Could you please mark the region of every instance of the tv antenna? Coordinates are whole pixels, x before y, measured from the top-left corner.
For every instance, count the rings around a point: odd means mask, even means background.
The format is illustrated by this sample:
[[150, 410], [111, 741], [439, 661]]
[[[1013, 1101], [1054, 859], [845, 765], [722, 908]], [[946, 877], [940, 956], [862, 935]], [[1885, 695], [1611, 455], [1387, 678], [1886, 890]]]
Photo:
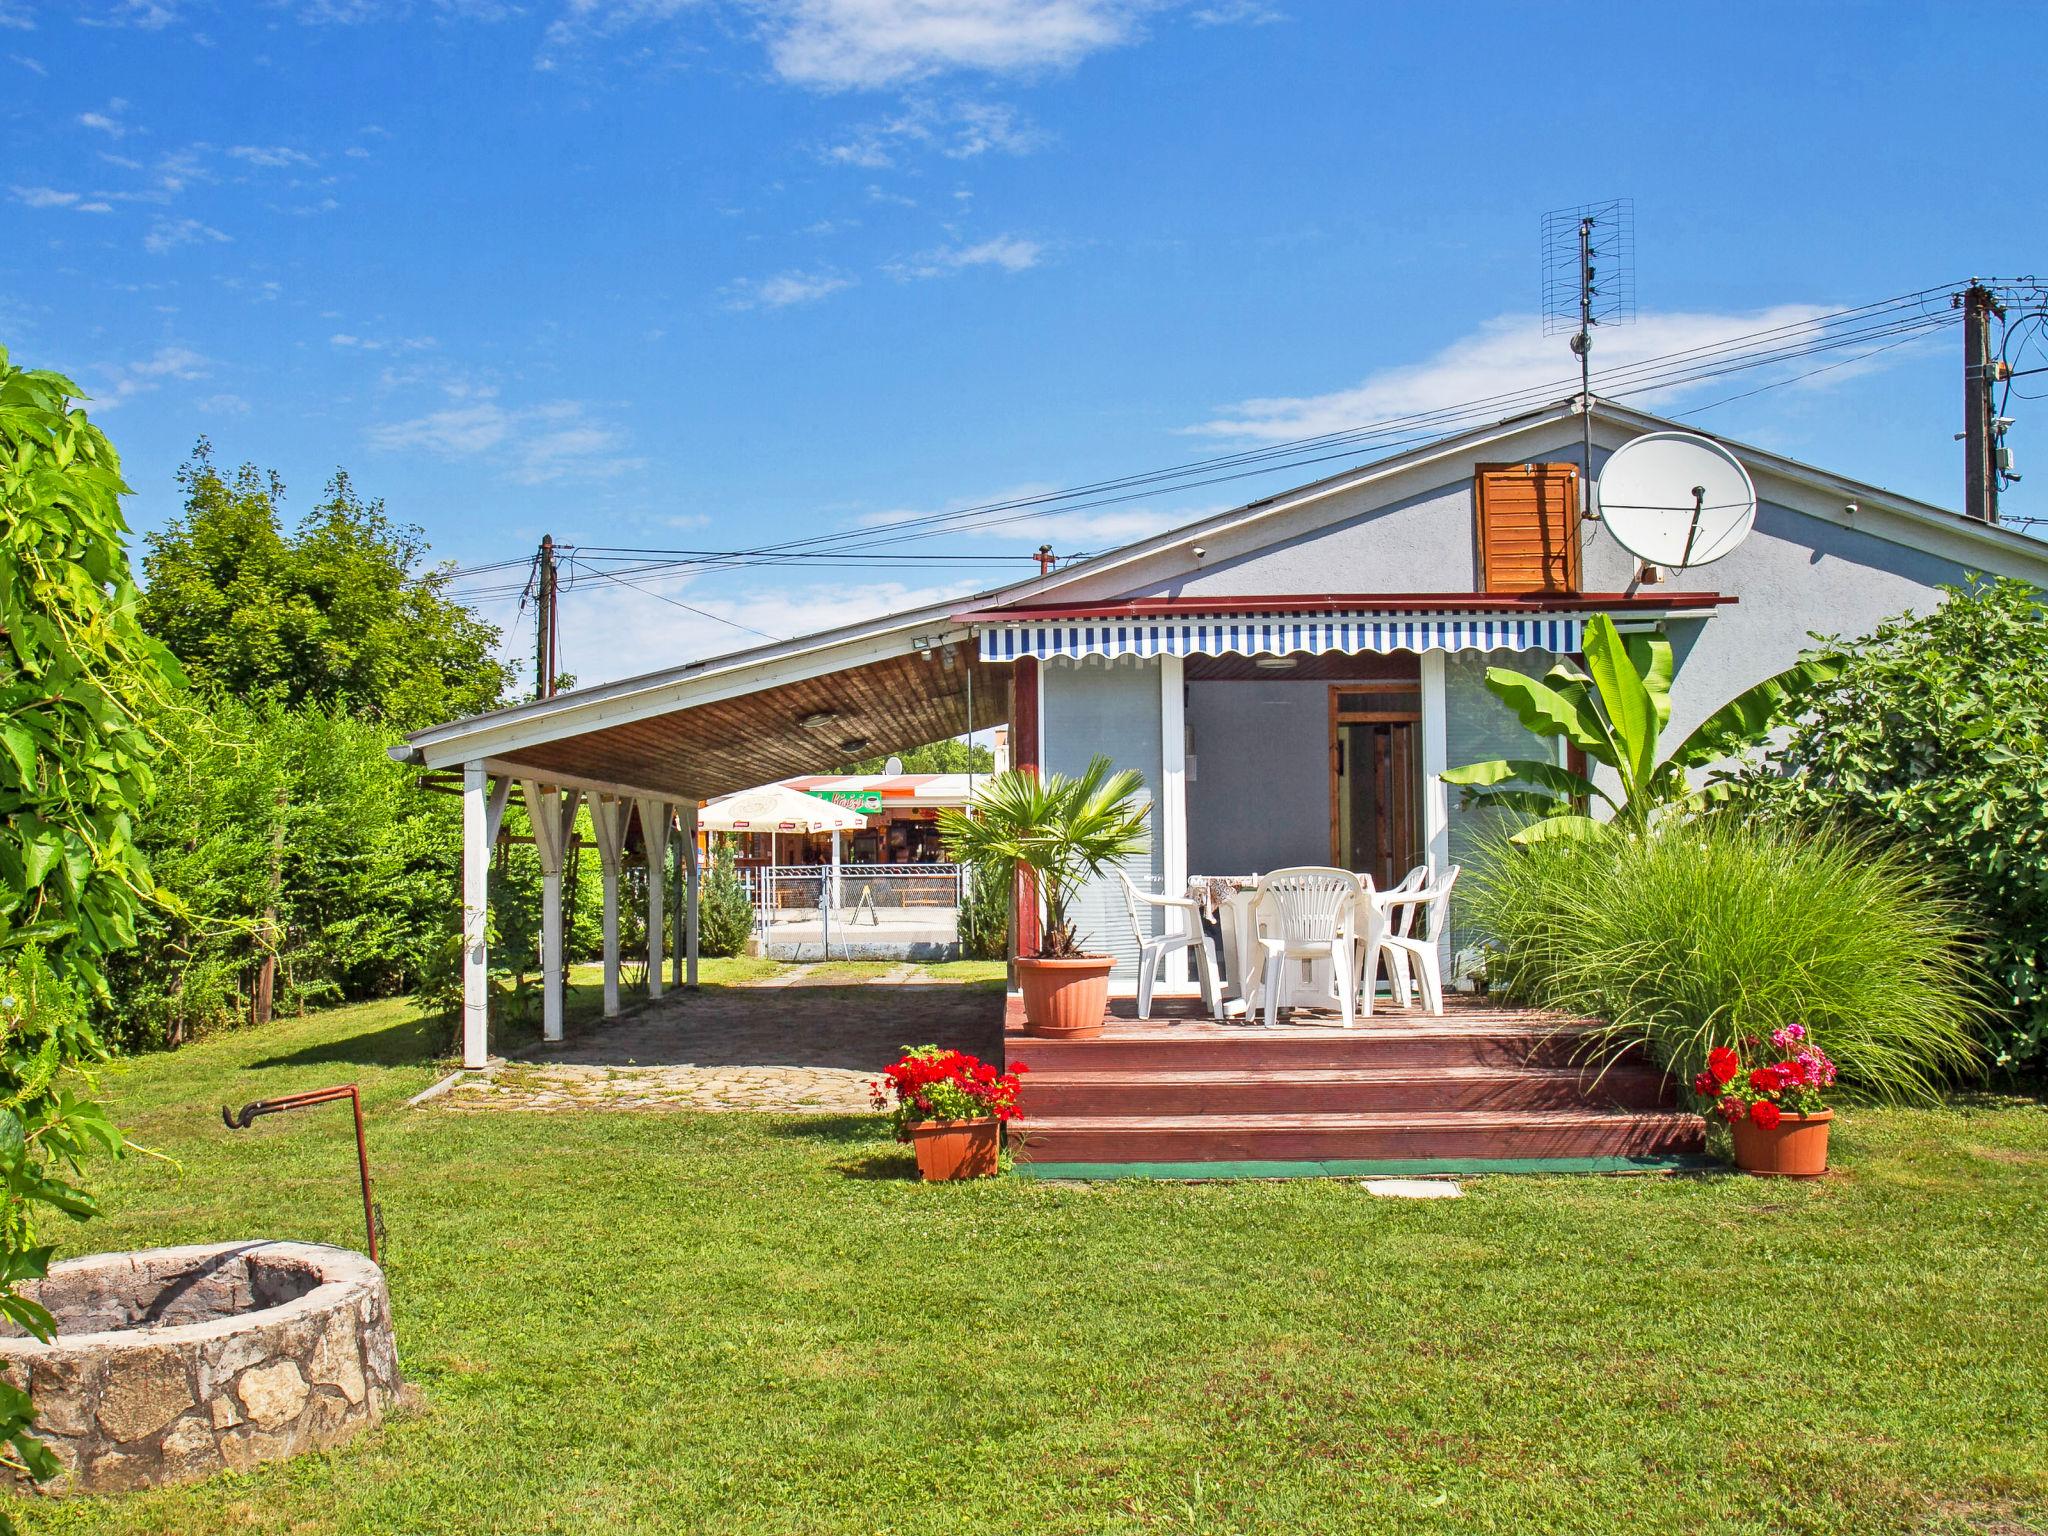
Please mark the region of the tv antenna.
[[1592, 488], [1590, 360], [1595, 326], [1632, 324], [1636, 316], [1635, 295], [1633, 204], [1631, 197], [1549, 211], [1542, 218], [1544, 336], [1571, 332], [1570, 347], [1579, 360], [1581, 379], [1579, 407], [1582, 418], [1582, 516], [1595, 517]]

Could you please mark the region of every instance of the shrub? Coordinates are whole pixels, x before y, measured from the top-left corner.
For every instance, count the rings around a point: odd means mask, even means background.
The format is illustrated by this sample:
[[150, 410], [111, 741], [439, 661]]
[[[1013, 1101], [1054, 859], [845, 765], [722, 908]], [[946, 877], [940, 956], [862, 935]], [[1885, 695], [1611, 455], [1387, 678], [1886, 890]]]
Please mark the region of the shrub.
[[958, 933], [963, 958], [987, 960], [1007, 958], [1012, 878], [1012, 866], [986, 859], [968, 866], [966, 889], [958, 914]]
[[1767, 762], [1738, 781], [1734, 792], [1745, 809], [1794, 820], [1832, 820], [1874, 833], [1906, 854], [1914, 881], [1940, 880], [1959, 896], [2001, 1009], [1988, 1034], [1994, 1058], [2002, 1067], [2048, 1062], [2048, 612], [2034, 587], [2003, 579], [1953, 590], [1933, 613], [1888, 621], [1862, 641], [1828, 644], [1843, 655], [1842, 669], [1807, 701], [1810, 711]]
[[1922, 1098], [1978, 1060], [1972, 1036], [1985, 1010], [1973, 983], [1978, 961], [1959, 910], [1932, 889], [1914, 858], [1856, 837], [1722, 816], [1661, 826], [1640, 838], [1559, 839], [1520, 847], [1499, 838], [1482, 847], [1464, 889], [1469, 917], [1491, 939], [1490, 978], [1516, 1000], [1605, 1020], [1596, 1048], [1607, 1056], [1640, 1044], [1657, 1064], [1688, 1082], [1707, 1067], [1708, 1049], [1801, 1023], [1825, 1044], [1846, 1081], [1882, 1098]]
[[728, 957], [741, 955], [752, 936], [755, 922], [754, 907], [738, 874], [731, 841], [719, 837], [715, 841], [699, 895], [699, 954], [709, 957]]

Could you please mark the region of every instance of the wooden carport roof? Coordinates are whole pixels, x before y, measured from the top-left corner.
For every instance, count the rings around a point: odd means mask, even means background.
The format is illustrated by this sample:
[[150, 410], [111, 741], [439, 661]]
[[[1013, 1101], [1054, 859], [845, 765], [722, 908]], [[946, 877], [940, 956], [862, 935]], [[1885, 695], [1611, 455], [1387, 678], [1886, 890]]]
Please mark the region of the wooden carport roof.
[[948, 604], [516, 706], [416, 733], [391, 754], [402, 761], [436, 770], [479, 760], [493, 773], [596, 791], [697, 801], [797, 775], [831, 771], [853, 758], [900, 751], [1004, 722], [1009, 717], [1009, 668], [980, 661], [970, 628], [951, 622]]

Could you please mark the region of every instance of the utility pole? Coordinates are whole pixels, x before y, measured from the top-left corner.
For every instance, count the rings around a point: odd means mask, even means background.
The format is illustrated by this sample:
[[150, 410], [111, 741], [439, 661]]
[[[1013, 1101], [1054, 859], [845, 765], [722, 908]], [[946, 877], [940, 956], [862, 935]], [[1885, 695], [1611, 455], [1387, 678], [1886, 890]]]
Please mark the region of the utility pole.
[[557, 587], [554, 545], [551, 535], [544, 535], [541, 541], [537, 558], [536, 584], [537, 602], [536, 666], [536, 698], [545, 700], [555, 694], [558, 669]]
[[1990, 290], [1973, 281], [1962, 296], [1964, 344], [1964, 384], [1965, 512], [1970, 518], [1994, 524], [1998, 521], [1998, 476], [1995, 458], [1999, 434], [1994, 395], [1995, 384], [2005, 376], [2006, 367], [1991, 356], [1990, 327], [1992, 316], [2004, 314]]

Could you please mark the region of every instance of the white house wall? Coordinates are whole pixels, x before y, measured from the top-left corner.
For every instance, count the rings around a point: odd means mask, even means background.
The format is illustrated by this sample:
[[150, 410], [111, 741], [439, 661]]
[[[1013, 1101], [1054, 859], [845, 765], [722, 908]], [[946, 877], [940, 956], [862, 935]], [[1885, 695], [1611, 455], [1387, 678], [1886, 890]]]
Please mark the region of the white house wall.
[[[1048, 771], [1077, 776], [1095, 754], [1106, 755], [1117, 768], [1135, 768], [1143, 777], [1148, 801], [1158, 794], [1162, 772], [1160, 664], [1156, 659], [1053, 661], [1042, 667], [1043, 691], [1041, 762]], [[1118, 882], [1107, 872], [1083, 891], [1074, 914], [1088, 950], [1117, 957], [1112, 983], [1135, 983], [1137, 948]], [[1157, 834], [1156, 815], [1148, 819], [1148, 848], [1123, 864], [1141, 890], [1159, 891], [1165, 862]], [[1156, 921], [1148, 921], [1147, 934], [1158, 932]]]

